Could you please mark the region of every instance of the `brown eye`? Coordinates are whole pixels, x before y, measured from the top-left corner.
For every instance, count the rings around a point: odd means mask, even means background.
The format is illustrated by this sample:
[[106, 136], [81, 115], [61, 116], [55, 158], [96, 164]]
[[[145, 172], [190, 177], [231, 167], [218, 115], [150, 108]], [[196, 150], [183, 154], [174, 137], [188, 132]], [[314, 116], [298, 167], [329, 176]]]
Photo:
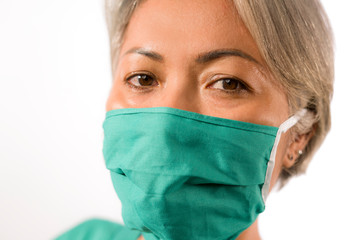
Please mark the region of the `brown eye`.
[[137, 75], [133, 75], [127, 78], [127, 82], [134, 86], [139, 87], [145, 87], [154, 86], [158, 85], [156, 81], [152, 76], [145, 74], [135, 74]]
[[151, 86], [153, 84], [154, 80], [153, 78], [147, 75], [138, 75], [137, 77], [138, 81], [141, 86]]
[[239, 85], [239, 81], [232, 79], [226, 79], [222, 80], [222, 85], [223, 89], [228, 90], [234, 90], [238, 89]]
[[248, 90], [249, 89], [246, 84], [239, 80], [231, 78], [223, 78], [225, 79], [221, 79], [213, 83], [210, 87], [210, 88], [215, 89], [217, 89], [225, 91], [232, 92], [244, 90]]

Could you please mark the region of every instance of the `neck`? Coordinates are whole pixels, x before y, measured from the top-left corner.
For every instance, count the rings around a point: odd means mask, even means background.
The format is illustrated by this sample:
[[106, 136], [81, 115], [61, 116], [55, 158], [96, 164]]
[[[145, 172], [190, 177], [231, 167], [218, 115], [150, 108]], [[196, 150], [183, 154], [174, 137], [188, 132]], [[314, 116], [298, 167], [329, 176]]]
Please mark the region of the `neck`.
[[239, 235], [236, 239], [237, 240], [261, 240], [261, 239], [258, 228], [258, 220], [256, 220], [252, 225]]

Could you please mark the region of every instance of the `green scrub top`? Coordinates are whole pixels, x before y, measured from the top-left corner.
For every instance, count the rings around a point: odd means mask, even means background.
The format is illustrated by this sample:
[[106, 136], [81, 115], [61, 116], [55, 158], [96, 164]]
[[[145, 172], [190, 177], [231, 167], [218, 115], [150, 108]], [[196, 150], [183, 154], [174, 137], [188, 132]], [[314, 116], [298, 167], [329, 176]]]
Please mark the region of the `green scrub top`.
[[128, 228], [118, 223], [112, 222], [107, 220], [97, 219], [91, 219], [86, 221], [85, 221], [67, 231], [61, 235], [55, 238], [55, 240], [137, 240], [141, 233], [135, 230], [131, 230]]

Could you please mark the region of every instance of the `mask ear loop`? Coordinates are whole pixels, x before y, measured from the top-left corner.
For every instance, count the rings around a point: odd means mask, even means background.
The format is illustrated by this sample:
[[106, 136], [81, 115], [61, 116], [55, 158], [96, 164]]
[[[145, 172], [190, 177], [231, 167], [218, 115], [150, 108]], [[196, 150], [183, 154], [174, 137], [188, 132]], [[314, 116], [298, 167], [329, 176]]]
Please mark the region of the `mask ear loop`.
[[305, 109], [301, 109], [294, 115], [281, 124], [278, 129], [274, 144], [271, 152], [269, 161], [268, 162], [265, 180], [262, 190], [262, 196], [264, 204], [265, 204], [267, 198], [269, 193], [272, 174], [275, 164], [275, 159], [278, 145], [280, 141], [281, 135], [286, 132], [292, 127], [306, 114], [307, 110]]

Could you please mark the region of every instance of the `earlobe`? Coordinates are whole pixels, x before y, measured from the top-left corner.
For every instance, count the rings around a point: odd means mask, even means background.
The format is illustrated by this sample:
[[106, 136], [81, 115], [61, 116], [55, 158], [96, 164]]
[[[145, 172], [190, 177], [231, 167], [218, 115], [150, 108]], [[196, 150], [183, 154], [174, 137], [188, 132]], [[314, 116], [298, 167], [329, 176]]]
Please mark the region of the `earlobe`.
[[284, 168], [290, 168], [295, 164], [297, 159], [303, 154], [304, 150], [310, 139], [311, 139], [315, 132], [315, 128], [313, 128], [310, 132], [300, 135], [294, 138], [294, 139], [290, 145], [287, 150], [287, 154], [285, 156], [283, 160], [283, 164]]

